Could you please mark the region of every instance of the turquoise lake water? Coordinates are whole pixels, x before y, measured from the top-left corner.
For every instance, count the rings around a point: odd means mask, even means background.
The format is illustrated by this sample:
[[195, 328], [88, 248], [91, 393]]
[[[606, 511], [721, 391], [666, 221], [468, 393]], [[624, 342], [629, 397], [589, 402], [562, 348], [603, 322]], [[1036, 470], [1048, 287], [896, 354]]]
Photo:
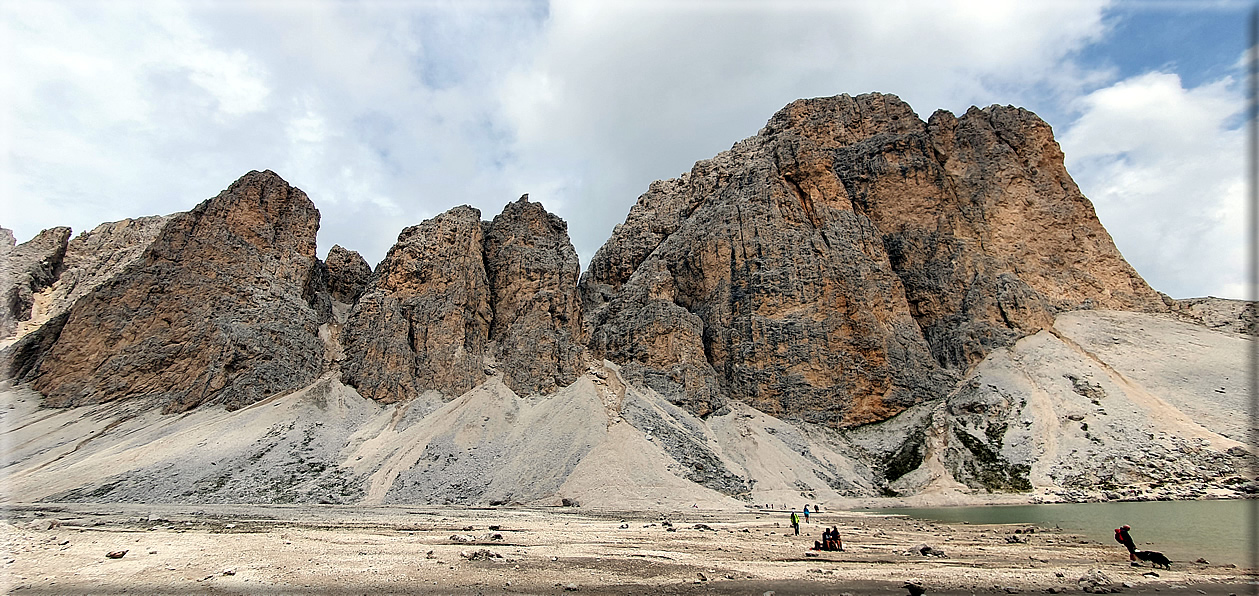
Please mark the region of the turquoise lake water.
[[1126, 524], [1132, 526], [1131, 534], [1139, 549], [1164, 552], [1172, 561], [1191, 562], [1203, 557], [1213, 564], [1232, 563], [1240, 567], [1259, 568], [1256, 559], [1256, 516], [1259, 511], [1259, 500], [1214, 500], [1210, 501], [1166, 501], [930, 508], [894, 508], [869, 511], [949, 523], [996, 524], [1023, 524], [1067, 530], [1122, 550], [1123, 546], [1114, 541], [1114, 529]]

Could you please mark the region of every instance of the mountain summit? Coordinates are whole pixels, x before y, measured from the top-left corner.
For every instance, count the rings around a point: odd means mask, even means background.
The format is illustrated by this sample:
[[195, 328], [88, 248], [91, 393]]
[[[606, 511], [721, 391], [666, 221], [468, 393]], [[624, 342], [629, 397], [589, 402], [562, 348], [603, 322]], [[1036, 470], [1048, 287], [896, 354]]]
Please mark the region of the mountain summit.
[[925, 122], [895, 96], [875, 93], [793, 101], [758, 133], [673, 180], [653, 182], [582, 274], [563, 220], [522, 196], [490, 221], [466, 205], [404, 229], [384, 260], [372, 268], [358, 254], [335, 245], [324, 263], [315, 256], [319, 214], [308, 197], [272, 172], [251, 172], [187, 213], [105, 224], [75, 238], [59, 227], [18, 246], [9, 232], [0, 237], [0, 324], [7, 432], [17, 446], [4, 462], [17, 499], [164, 501], [542, 504], [566, 502], [639, 507], [905, 495], [1015, 493], [1048, 500], [1233, 496], [1253, 483], [1239, 475], [1247, 461], [1243, 366], [1252, 304], [1213, 300], [1176, 301], [1157, 293], [1126, 263], [1067, 172], [1050, 127], [1031, 112], [1013, 107], [972, 108], [960, 117], [939, 110]]

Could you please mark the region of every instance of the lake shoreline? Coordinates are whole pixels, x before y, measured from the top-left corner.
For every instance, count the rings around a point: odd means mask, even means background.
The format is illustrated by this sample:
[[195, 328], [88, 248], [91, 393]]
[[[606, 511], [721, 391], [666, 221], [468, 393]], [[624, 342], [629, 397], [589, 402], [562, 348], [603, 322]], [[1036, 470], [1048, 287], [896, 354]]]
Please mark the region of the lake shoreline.
[[[1171, 570], [1129, 567], [1124, 549], [1071, 532], [1038, 529], [1030, 533], [1008, 525], [954, 525], [873, 513], [823, 511], [794, 535], [784, 512], [699, 510], [624, 512], [561, 508], [469, 508], [414, 506], [369, 507], [327, 506], [77, 504], [8, 504], [0, 535], [8, 553], [0, 573], [7, 592], [20, 594], [139, 593], [349, 594], [353, 593], [558, 594], [576, 591], [613, 594], [813, 594], [818, 593], [905, 594], [904, 582], [915, 581], [932, 594], [995, 594], [1081, 591], [1080, 578], [1100, 571], [1111, 587], [1124, 592], [1223, 596], [1253, 592], [1255, 575], [1241, 567], [1176, 563]], [[846, 548], [844, 552], [809, 551], [824, 526], [838, 526]], [[937, 556], [922, 555], [920, 547], [930, 546]], [[119, 560], [105, 554], [127, 550]]]

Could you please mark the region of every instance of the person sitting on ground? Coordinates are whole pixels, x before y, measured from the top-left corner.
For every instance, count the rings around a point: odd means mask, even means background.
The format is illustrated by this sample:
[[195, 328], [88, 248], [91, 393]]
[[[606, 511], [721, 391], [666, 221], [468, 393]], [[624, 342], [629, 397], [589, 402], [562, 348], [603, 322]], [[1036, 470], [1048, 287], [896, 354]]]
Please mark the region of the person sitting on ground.
[[833, 527], [824, 531], [824, 543], [826, 550], [835, 551], [843, 551], [842, 544], [837, 527]]

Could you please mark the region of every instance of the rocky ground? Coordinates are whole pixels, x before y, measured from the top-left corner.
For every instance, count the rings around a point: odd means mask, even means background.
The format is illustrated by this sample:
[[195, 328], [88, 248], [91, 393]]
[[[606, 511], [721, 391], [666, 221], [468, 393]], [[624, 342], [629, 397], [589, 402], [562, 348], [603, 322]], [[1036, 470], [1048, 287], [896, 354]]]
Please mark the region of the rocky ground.
[[[514, 594], [609, 593], [618, 594], [907, 594], [906, 581], [921, 586], [929, 594], [1105, 593], [1238, 594], [1254, 591], [1254, 573], [1228, 565], [1174, 563], [1171, 570], [1131, 567], [1119, 545], [1095, 543], [1077, 535], [1026, 526], [947, 525], [865, 513], [819, 513], [794, 537], [785, 512], [691, 509], [666, 513], [594, 511], [575, 508], [480, 508], [289, 506], [74, 505], [12, 506], [0, 528], [4, 554], [0, 566], [0, 587], [12, 594], [374, 594], [391, 593]], [[825, 524], [840, 527], [846, 551], [817, 553], [808, 550]]]

